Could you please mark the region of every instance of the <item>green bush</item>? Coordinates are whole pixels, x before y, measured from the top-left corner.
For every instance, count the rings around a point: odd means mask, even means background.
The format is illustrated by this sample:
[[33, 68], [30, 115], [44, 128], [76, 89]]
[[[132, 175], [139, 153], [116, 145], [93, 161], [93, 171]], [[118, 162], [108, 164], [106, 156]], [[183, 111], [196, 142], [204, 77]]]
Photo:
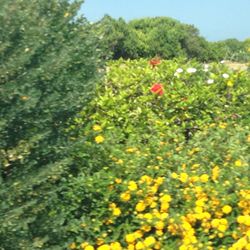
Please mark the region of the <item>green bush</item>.
[[[150, 249], [177, 249], [235, 249], [243, 244], [249, 232], [248, 222], [249, 188], [248, 178], [249, 164], [249, 120], [248, 116], [249, 102], [249, 74], [245, 72], [233, 72], [221, 64], [204, 65], [194, 61], [162, 61], [155, 67], [145, 59], [127, 61], [121, 60], [108, 63], [106, 70], [105, 82], [97, 88], [97, 96], [74, 120], [69, 130], [73, 140], [80, 137], [82, 141], [73, 151], [74, 161], [81, 170], [77, 176], [73, 177], [73, 185], [67, 190], [69, 197], [84, 203], [82, 213], [78, 221], [74, 221], [75, 237], [71, 238], [70, 249]], [[160, 82], [165, 90], [163, 94], [153, 93], [151, 86]], [[89, 126], [81, 128], [87, 120]]]

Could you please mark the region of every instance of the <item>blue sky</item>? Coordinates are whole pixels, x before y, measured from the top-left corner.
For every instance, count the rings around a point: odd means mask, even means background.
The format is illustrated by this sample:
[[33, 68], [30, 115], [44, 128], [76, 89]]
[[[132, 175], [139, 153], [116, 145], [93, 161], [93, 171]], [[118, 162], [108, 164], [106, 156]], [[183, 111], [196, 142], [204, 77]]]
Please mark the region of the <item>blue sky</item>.
[[81, 13], [90, 21], [96, 21], [102, 18], [106, 13], [115, 18], [123, 17], [127, 21], [137, 18], [159, 16], [168, 16], [176, 19], [184, 23], [193, 24], [200, 30], [200, 34], [210, 41], [222, 40], [229, 38], [236, 38], [240, 40], [243, 40], [250, 37], [250, 0], [86, 0], [81, 9]]

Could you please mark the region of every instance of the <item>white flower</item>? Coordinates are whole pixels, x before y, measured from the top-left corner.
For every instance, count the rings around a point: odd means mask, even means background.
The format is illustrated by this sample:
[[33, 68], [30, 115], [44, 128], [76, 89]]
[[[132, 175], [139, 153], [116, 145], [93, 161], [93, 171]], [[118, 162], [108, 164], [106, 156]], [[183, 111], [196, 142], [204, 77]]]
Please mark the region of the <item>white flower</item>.
[[183, 69], [182, 68], [178, 68], [176, 71], [176, 73], [182, 73], [183, 71]]
[[225, 73], [221, 75], [224, 77], [222, 78], [228, 79], [229, 77], [230, 76], [226, 73]]
[[187, 71], [189, 73], [194, 73], [198, 70], [195, 68], [188, 68]]
[[212, 79], [208, 79], [207, 82], [209, 84], [213, 84], [214, 82], [214, 80]]
[[209, 64], [204, 64], [204, 69], [203, 70], [204, 72], [208, 72], [209, 70], [208, 71], [209, 67]]
[[219, 62], [222, 64], [224, 64], [225, 61], [223, 60]]

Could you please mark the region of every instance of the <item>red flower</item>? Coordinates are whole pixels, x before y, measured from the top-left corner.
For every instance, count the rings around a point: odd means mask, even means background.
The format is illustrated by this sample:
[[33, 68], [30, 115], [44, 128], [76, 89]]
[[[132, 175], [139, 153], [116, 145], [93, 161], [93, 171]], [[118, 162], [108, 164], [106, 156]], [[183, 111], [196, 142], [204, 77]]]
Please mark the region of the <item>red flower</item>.
[[149, 61], [150, 64], [153, 68], [161, 63], [160, 59], [156, 58], [154, 58]]
[[152, 89], [150, 89], [152, 93], [154, 93], [158, 95], [163, 95], [164, 93], [163, 85], [159, 83], [155, 83], [151, 88]]

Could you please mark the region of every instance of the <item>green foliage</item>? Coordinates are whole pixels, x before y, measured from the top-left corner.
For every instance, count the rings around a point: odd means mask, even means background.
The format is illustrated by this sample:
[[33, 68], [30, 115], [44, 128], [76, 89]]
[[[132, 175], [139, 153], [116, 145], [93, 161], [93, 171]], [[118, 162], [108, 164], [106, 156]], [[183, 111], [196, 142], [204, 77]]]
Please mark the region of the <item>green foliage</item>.
[[190, 59], [194, 58], [201, 62], [216, 61], [220, 61], [224, 59], [229, 60], [243, 62], [249, 62], [249, 44], [248, 40], [242, 42], [235, 39], [228, 39], [224, 41], [214, 42], [209, 42], [199, 34], [199, 30], [192, 25], [183, 24], [178, 21], [168, 17], [161, 17], [136, 19], [126, 23], [122, 18], [114, 19], [109, 16], [106, 16], [97, 23], [93, 24], [97, 33], [103, 38], [107, 51], [111, 52], [111, 58], [116, 59], [122, 58], [126, 59], [147, 58], [158, 56], [164, 59], [169, 59], [177, 57], [186, 57]]
[[[249, 188], [247, 174], [249, 170], [247, 163], [249, 159], [248, 151], [250, 146], [246, 144], [248, 127], [229, 123], [226, 129], [218, 127], [204, 128], [202, 132], [197, 132], [190, 143], [186, 144], [182, 139], [180, 134], [176, 134], [176, 141], [166, 141], [168, 134], [159, 137], [155, 137], [145, 146], [134, 143], [137, 147], [124, 147], [119, 150], [117, 146], [110, 157], [114, 161], [88, 178], [80, 174], [75, 180], [75, 185], [71, 187], [79, 200], [88, 192], [88, 211], [82, 215], [78, 222], [77, 236], [74, 241], [79, 250], [81, 244], [87, 243], [97, 248], [103, 244], [110, 245], [115, 242], [119, 242], [127, 250], [126, 235], [135, 234], [139, 231], [142, 235], [135, 242], [143, 241], [147, 236], [154, 236], [161, 244], [162, 250], [170, 246], [180, 247], [182, 240], [180, 235], [171, 235], [167, 228], [175, 222], [179, 226], [183, 217], [195, 210], [196, 205], [195, 189], [201, 189], [203, 199], [207, 197], [208, 204], [204, 210], [212, 216], [211, 220], [218, 218], [215, 211], [219, 212], [224, 205], [230, 205], [233, 209], [233, 215], [223, 217], [229, 221], [231, 227], [222, 239], [218, 236], [211, 240], [208, 235], [213, 235], [213, 231], [205, 232], [198, 222], [193, 224], [198, 243], [202, 243], [205, 247], [210, 244], [216, 248], [223, 246], [228, 247], [235, 242], [230, 233], [235, 231], [241, 235], [236, 218], [241, 215], [241, 210], [236, 204], [245, 199], [240, 197], [239, 191]], [[167, 212], [168, 219], [159, 219], [166, 214], [158, 208], [161, 196], [166, 193], [172, 197], [170, 208]], [[147, 204], [146, 200], [151, 200], [158, 204], [151, 207], [146, 205], [146, 209], [141, 212], [136, 208], [139, 202], [143, 200]], [[156, 224], [160, 221], [164, 222], [163, 235], [158, 235]], [[213, 200], [219, 201], [216, 209], [209, 206]], [[216, 165], [219, 170], [218, 180], [213, 179], [216, 175], [214, 171]], [[136, 183], [137, 187], [134, 191], [130, 190], [131, 181]], [[240, 160], [245, 165], [236, 168], [234, 163]], [[143, 177], [151, 180], [148, 186], [142, 182]], [[162, 177], [164, 181], [161, 186], [156, 184]], [[129, 195], [128, 201], [124, 201], [123, 195]], [[142, 226], [148, 226], [150, 231], [144, 231]], [[208, 181], [203, 181], [202, 176], [208, 176]], [[102, 144], [105, 149], [109, 148], [109, 144]], [[84, 192], [81, 191], [84, 180]], [[145, 219], [152, 216], [152, 220]], [[187, 198], [189, 193], [191, 198]]]
[[247, 39], [244, 41], [242, 41], [242, 42], [236, 39], [227, 39], [227, 40], [211, 43], [211, 45], [215, 50], [217, 54], [217, 58], [222, 59], [230, 60], [232, 61], [245, 62], [245, 63], [250, 61], [250, 51], [248, 50], [250, 46], [249, 45], [249, 39]]
[[136, 32], [130, 28], [122, 18], [116, 20], [106, 15], [101, 21], [94, 24], [94, 28], [97, 34], [103, 38], [107, 51], [110, 51], [110, 57], [117, 59], [121, 57], [126, 58], [137, 58], [141, 55], [139, 54], [140, 50], [139, 46], [140, 42], [139, 38]]
[[[121, 60], [110, 63], [107, 67], [106, 84], [99, 87], [98, 99], [94, 101], [94, 110], [99, 111], [90, 116], [100, 125], [111, 129], [118, 128], [122, 130], [122, 134], [127, 135], [132, 134], [141, 138], [149, 136], [163, 132], [170, 128], [176, 129], [181, 128], [184, 134], [187, 129], [196, 130], [201, 128], [204, 124], [211, 123], [217, 120], [228, 120], [233, 115], [245, 118], [248, 114], [240, 104], [246, 102], [249, 80], [246, 72], [232, 73], [225, 66], [221, 65], [213, 64], [205, 66], [197, 62], [169, 61], [163, 61], [160, 65], [153, 69], [147, 60], [141, 59], [140, 60], [126, 61]], [[152, 95], [150, 89], [154, 83], [162, 83], [165, 91], [163, 96]], [[198, 72], [190, 73], [186, 72], [193, 68]], [[208, 80], [212, 80], [213, 84], [209, 84]], [[89, 117], [86, 112], [83, 117]], [[227, 72], [228, 76], [222, 77]], [[178, 73], [179, 69], [184, 72]]]
[[[169, 18], [147, 18], [126, 23], [121, 19], [115, 20], [107, 16], [101, 21], [91, 25], [83, 18], [76, 17], [80, 2], [63, 0], [41, 1], [13, 1], [3, 0], [0, 4], [0, 54], [0, 102], [2, 119], [0, 123], [0, 161], [1, 165], [0, 188], [0, 199], [4, 201], [0, 206], [0, 250], [25, 249], [80, 249], [89, 244], [100, 250], [115, 242], [116, 247], [112, 246], [112, 250], [127, 246], [126, 235], [141, 229], [143, 212], [141, 207], [146, 206], [148, 213], [155, 217], [154, 223], [162, 216], [165, 224], [173, 229], [155, 230], [160, 227], [149, 223], [151, 228], [132, 244], [142, 242], [150, 236], [157, 238], [158, 249], [176, 249], [185, 243], [183, 219], [191, 215], [199, 218], [193, 226], [200, 244], [209, 245], [208, 239], [216, 249], [221, 245], [230, 246], [234, 241], [233, 233], [244, 238], [244, 225], [239, 225], [236, 218], [248, 212], [248, 195], [249, 148], [246, 144], [249, 140], [249, 72], [244, 71], [234, 72], [222, 64], [213, 63], [205, 65], [193, 60], [177, 59], [153, 65], [144, 59], [111, 61], [106, 66], [106, 74], [102, 83], [95, 88], [98, 77], [97, 71], [103, 71], [101, 60], [109, 57], [110, 49], [115, 59], [122, 57], [127, 58], [149, 57], [157, 55], [164, 58], [187, 57], [203, 61], [223, 58], [223, 53], [216, 55], [217, 48], [200, 37], [197, 29]], [[230, 226], [228, 231], [221, 236], [215, 227], [211, 229], [203, 228], [201, 221], [196, 213], [197, 190], [202, 190], [202, 195], [211, 201], [205, 211], [214, 219], [226, 218]], [[170, 195], [173, 200], [169, 210], [160, 210], [159, 201], [163, 195]], [[228, 203], [233, 209], [233, 213], [221, 215], [222, 207]], [[164, 93], [161, 95], [151, 89], [156, 84], [161, 84]], [[121, 194], [128, 191], [131, 196], [128, 201], [121, 200]], [[227, 45], [235, 51], [239, 50], [234, 40]], [[243, 47], [248, 52], [249, 44], [246, 40]], [[147, 202], [153, 200], [157, 201], [150, 208]], [[214, 173], [217, 165], [220, 173]], [[97, 95], [93, 99], [94, 89]], [[215, 206], [211, 205], [213, 201], [217, 202]], [[149, 185], [144, 181], [151, 180]]]
[[73, 116], [91, 100], [98, 74], [96, 69], [101, 67], [100, 54], [101, 46], [89, 23], [83, 18], [76, 15], [82, 1], [53, 0], [49, 1], [39, 0], [29, 1], [25, 0], [15, 1], [2, 0], [0, 4], [0, 84], [0, 105], [1, 109], [0, 136], [0, 157], [1, 171], [0, 182], [1, 188], [0, 197], [3, 202], [0, 206], [0, 221], [1, 225], [0, 234], [1, 249], [62, 249], [67, 239], [65, 232], [69, 232], [68, 225], [71, 217], [77, 216], [64, 206], [59, 206], [63, 191], [63, 186], [75, 171], [69, 154], [73, 143], [69, 141], [65, 132], [69, 118]]
[[[245, 71], [235, 72], [230, 70], [222, 64], [203, 65], [195, 61], [185, 61], [181, 60], [163, 61], [153, 68], [146, 59], [113, 61], [107, 64], [105, 82], [97, 88], [97, 96], [72, 122], [69, 132], [73, 138], [82, 138], [82, 142], [74, 151], [74, 162], [82, 167], [78, 175], [73, 178], [74, 185], [68, 191], [77, 200], [85, 202], [84, 211], [75, 223], [76, 237], [72, 240], [71, 249], [81, 249], [88, 244], [96, 249], [120, 249], [119, 244], [126, 249], [133, 248], [137, 243], [145, 244], [147, 237], [153, 237], [160, 245], [160, 249], [183, 249], [186, 245], [207, 250], [209, 245], [217, 249], [223, 246], [227, 249], [246, 234], [245, 227], [239, 224], [237, 218], [248, 213], [249, 200], [245, 197], [249, 192], [248, 170], [249, 152], [249, 73]], [[183, 234], [186, 222], [190, 223], [196, 240], [192, 243]], [[154, 83], [161, 83], [164, 88], [163, 96], [151, 92], [151, 88]], [[172, 199], [165, 210], [161, 208], [160, 198], [168, 194]], [[222, 218], [229, 225], [221, 231], [216, 229], [215, 222]], [[225, 205], [229, 205], [233, 212], [223, 214], [222, 210]], [[136, 238], [132, 243], [127, 240], [128, 235]], [[202, 209], [198, 204], [204, 199], [206, 203]], [[163, 223], [165, 227], [160, 230], [157, 223]], [[87, 120], [88, 127], [81, 128]], [[196, 211], [203, 210], [202, 214]], [[235, 232], [238, 238], [234, 239]]]
[[199, 35], [199, 31], [193, 26], [183, 24], [173, 19], [165, 17], [148, 18], [133, 20], [127, 23], [122, 19], [115, 20], [108, 16], [105, 16], [102, 20], [94, 25], [98, 34], [101, 34], [106, 42], [107, 46], [113, 54], [113, 59], [123, 58], [127, 59], [128, 58], [133, 59], [142, 57], [147, 58], [156, 56], [156, 55], [166, 59], [183, 56], [190, 58], [196, 58], [199, 60], [203, 61], [211, 59], [211, 52], [209, 49], [209, 45], [207, 41]]

